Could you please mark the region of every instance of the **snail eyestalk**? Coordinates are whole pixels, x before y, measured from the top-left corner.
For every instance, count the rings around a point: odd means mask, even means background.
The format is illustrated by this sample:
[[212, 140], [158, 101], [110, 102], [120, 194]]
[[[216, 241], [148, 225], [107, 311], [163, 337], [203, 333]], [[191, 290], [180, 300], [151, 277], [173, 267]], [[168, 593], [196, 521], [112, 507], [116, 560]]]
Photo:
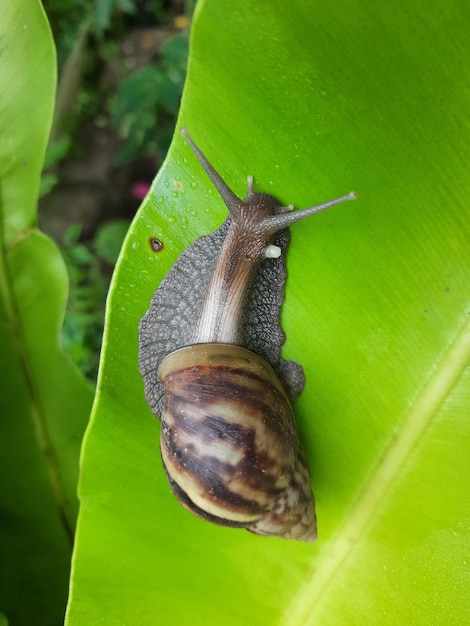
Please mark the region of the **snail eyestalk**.
[[344, 202], [357, 199], [357, 194], [354, 190], [349, 193], [336, 199], [305, 209], [289, 212], [284, 212], [280, 214], [268, 217], [264, 219], [261, 225], [262, 231], [267, 234], [273, 234], [293, 224]]
[[241, 202], [241, 200], [228, 186], [208, 160], [204, 154], [195, 143], [190, 136], [186, 128], [181, 128], [180, 132], [183, 136], [195, 155], [213, 184], [224, 201], [230, 213], [239, 206]]

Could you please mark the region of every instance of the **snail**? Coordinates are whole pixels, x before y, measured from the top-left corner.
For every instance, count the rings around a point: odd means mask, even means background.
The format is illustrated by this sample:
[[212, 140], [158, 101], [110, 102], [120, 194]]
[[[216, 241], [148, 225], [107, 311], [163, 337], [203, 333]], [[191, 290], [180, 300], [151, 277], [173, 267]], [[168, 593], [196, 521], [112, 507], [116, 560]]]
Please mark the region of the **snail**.
[[198, 239], [183, 252], [156, 291], [139, 326], [139, 365], [147, 401], [152, 411], [161, 421], [161, 457], [171, 489], [184, 508], [207, 521], [226, 526], [246, 529], [255, 534], [310, 541], [316, 538], [316, 515], [308, 465], [299, 441], [291, 404], [301, 393], [305, 381], [301, 365], [281, 359], [281, 347], [286, 339], [279, 320], [286, 276], [284, 256], [288, 243], [288, 226], [336, 204], [356, 197], [355, 192], [318, 206], [292, 213], [293, 206], [283, 207], [273, 196], [254, 191], [252, 176], [248, 177], [248, 193], [243, 201], [234, 194], [183, 128], [181, 132], [229, 210], [229, 216], [216, 231]]

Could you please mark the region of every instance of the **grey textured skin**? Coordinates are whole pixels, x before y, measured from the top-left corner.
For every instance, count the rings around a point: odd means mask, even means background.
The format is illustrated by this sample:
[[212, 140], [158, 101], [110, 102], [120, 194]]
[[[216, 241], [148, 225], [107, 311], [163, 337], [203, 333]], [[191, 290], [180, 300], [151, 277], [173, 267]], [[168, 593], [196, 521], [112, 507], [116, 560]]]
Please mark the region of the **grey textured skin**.
[[[230, 223], [229, 216], [218, 230], [198, 239], [181, 254], [152, 297], [149, 309], [140, 321], [139, 330], [139, 368], [144, 381], [145, 395], [152, 412], [160, 418], [163, 401], [163, 388], [157, 374], [160, 363], [170, 352], [194, 343], [195, 327], [200, 314], [213, 270]], [[285, 334], [280, 325], [280, 311], [284, 297], [284, 286], [286, 278], [285, 255], [289, 241], [288, 230], [283, 230], [276, 235], [274, 242], [283, 251], [278, 259], [264, 259], [259, 263], [248, 288], [245, 308], [243, 314], [240, 346], [251, 350], [268, 361], [276, 372], [291, 401], [295, 400], [302, 391], [305, 381], [302, 367], [296, 363], [281, 359], [281, 347], [285, 340]]]

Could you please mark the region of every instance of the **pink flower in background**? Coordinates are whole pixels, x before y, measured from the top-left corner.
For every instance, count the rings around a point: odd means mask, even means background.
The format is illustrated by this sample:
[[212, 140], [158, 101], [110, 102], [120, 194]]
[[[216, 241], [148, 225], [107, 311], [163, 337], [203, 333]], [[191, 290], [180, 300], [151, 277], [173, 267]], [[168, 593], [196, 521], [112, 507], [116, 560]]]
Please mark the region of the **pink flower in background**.
[[140, 201], [144, 199], [147, 194], [149, 190], [151, 185], [149, 183], [142, 181], [136, 181], [131, 187], [131, 192], [134, 197]]

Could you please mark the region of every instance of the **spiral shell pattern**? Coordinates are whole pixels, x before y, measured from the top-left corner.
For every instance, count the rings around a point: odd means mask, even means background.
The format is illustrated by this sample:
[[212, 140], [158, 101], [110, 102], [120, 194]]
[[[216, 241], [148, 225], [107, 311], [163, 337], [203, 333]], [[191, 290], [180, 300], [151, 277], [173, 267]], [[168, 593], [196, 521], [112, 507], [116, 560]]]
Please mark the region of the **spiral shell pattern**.
[[193, 513], [211, 522], [227, 526], [244, 528], [256, 534], [311, 541], [316, 537], [314, 502], [306, 460], [299, 443], [292, 409], [285, 392], [274, 371], [268, 363], [247, 349], [227, 344], [214, 343], [193, 345], [173, 352], [162, 361], [158, 373], [165, 390], [162, 420], [161, 454], [172, 490], [181, 503]]

